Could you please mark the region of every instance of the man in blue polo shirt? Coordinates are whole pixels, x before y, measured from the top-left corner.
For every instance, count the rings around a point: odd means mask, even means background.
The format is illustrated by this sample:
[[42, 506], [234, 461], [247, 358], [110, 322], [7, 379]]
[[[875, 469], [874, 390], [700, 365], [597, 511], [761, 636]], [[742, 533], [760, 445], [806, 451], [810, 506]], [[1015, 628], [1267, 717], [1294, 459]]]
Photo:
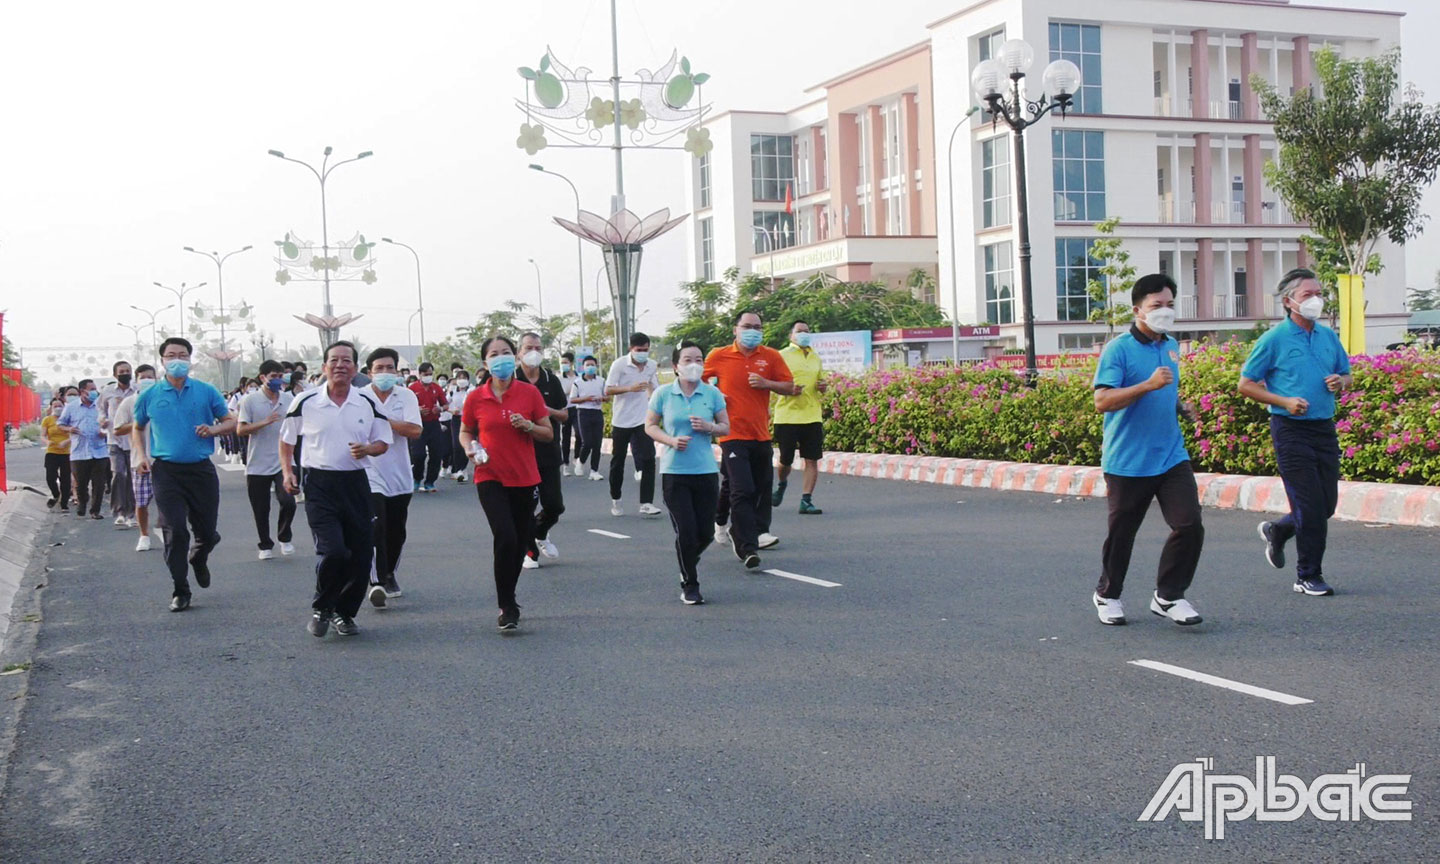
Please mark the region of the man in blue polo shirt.
[[1292, 512], [1276, 522], [1261, 522], [1258, 529], [1266, 544], [1265, 557], [1276, 570], [1285, 567], [1284, 547], [1292, 536], [1297, 542], [1297, 579], [1292, 590], [1310, 596], [1328, 596], [1334, 593], [1323, 577], [1322, 564], [1326, 546], [1328, 519], [1334, 514], [1338, 500], [1340, 453], [1334, 420], [1336, 405], [1335, 394], [1353, 383], [1348, 355], [1334, 331], [1317, 323], [1324, 310], [1323, 290], [1313, 271], [1299, 267], [1286, 273], [1277, 287], [1288, 316], [1283, 321], [1260, 336], [1242, 370], [1238, 391], [1244, 396], [1269, 406], [1271, 435], [1279, 469]]
[[1094, 381], [1095, 409], [1104, 413], [1102, 463], [1107, 485], [1108, 533], [1102, 552], [1102, 574], [1092, 600], [1102, 623], [1113, 626], [1127, 623], [1120, 598], [1136, 535], [1154, 499], [1171, 530], [1162, 552], [1151, 611], [1180, 625], [1199, 624], [1202, 619], [1184, 596], [1192, 581], [1201, 554], [1204, 536], [1197, 486], [1177, 416], [1191, 411], [1179, 402], [1179, 345], [1167, 335], [1174, 325], [1176, 283], [1166, 274], [1151, 274], [1138, 279], [1132, 291], [1135, 319], [1130, 331], [1114, 339], [1103, 351]]
[[151, 475], [167, 565], [174, 584], [170, 611], [177, 612], [189, 608], [191, 599], [186, 567], [193, 567], [197, 585], [209, 588], [208, 555], [221, 538], [217, 531], [219, 492], [217, 473], [210, 459], [214, 452], [214, 438], [231, 433], [236, 425], [221, 394], [210, 384], [189, 378], [192, 344], [180, 337], [168, 337], [159, 348], [165, 376], [136, 399], [131, 437], [134, 472]]

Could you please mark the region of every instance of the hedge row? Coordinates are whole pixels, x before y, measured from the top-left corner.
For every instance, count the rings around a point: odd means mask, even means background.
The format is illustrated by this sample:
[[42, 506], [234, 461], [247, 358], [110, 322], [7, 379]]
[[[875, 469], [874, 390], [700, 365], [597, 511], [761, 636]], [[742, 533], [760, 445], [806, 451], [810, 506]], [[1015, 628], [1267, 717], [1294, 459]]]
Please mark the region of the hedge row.
[[[962, 368], [938, 367], [877, 371], [858, 377], [836, 377], [824, 398], [828, 449], [856, 452], [914, 454], [1055, 464], [1099, 465], [1102, 436], [1101, 415], [1094, 410], [1091, 386], [1095, 359], [1082, 358], [1028, 389], [1013, 370], [989, 366]], [[1342, 477], [1354, 480], [1440, 485], [1440, 351], [1408, 349], [1352, 359], [1354, 387], [1341, 395], [1336, 420], [1342, 452]], [[1181, 360], [1181, 395], [1197, 409], [1197, 423], [1184, 423], [1188, 448], [1197, 470], [1229, 474], [1275, 475], [1276, 469], [1265, 407], [1239, 396], [1235, 388], [1251, 343], [1205, 344]]]

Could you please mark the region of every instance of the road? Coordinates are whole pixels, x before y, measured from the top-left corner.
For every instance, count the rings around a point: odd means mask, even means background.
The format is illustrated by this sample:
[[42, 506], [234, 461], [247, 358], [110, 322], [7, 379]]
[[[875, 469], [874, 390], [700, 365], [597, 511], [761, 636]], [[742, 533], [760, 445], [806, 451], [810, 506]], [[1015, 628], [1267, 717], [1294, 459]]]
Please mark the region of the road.
[[[259, 563], [240, 473], [222, 472], [222, 542], [212, 559], [215, 584], [183, 615], [165, 611], [170, 588], [158, 553], [133, 553], [134, 532], [57, 516], [30, 683], [0, 810], [0, 862], [521, 861], [877, 861], [1436, 860], [1440, 858], [1436, 562], [1440, 532], [1334, 522], [1326, 571], [1340, 596], [1310, 599], [1290, 592], [1291, 576], [1266, 567], [1252, 514], [1206, 511], [1206, 550], [1191, 598], [1207, 621], [1184, 629], [1148, 614], [1145, 601], [1165, 530], [1154, 510], [1138, 542], [1127, 595], [1130, 627], [1101, 627], [1090, 606], [1104, 524], [1105, 502], [824, 476], [816, 499], [826, 515], [800, 518], [789, 499], [774, 522], [782, 541], [763, 566], [840, 584], [835, 588], [744, 570], [732, 556], [713, 549], [701, 563], [705, 607], [680, 604], [668, 519], [611, 518], [603, 483], [566, 478], [567, 512], [554, 536], [562, 559], [521, 577], [522, 634], [496, 634], [488, 531], [472, 489], [448, 484], [414, 502], [400, 579], [406, 596], [384, 611], [363, 610], [357, 638], [316, 640], [304, 631], [314, 568], [309, 534], [297, 532], [298, 556]], [[1368, 772], [1413, 774], [1414, 822], [1233, 822], [1224, 840], [1205, 840], [1197, 822], [1137, 820], [1174, 765], [1213, 756], [1216, 772], [1253, 774], [1257, 755], [1306, 780], [1366, 763]], [[1153, 660], [1312, 700], [1290, 705], [1132, 665]], [[39, 480], [40, 455], [11, 452], [15, 479]]]

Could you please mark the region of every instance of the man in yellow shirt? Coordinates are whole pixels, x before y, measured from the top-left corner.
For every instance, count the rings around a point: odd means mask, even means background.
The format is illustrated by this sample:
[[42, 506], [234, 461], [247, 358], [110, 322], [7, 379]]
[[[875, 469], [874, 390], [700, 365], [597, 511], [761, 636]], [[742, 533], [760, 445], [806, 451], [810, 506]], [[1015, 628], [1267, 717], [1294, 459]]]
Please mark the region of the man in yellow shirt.
[[820, 515], [823, 511], [812, 503], [812, 497], [818, 478], [818, 462], [823, 454], [823, 428], [820, 396], [826, 390], [821, 359], [810, 346], [811, 332], [808, 322], [798, 321], [792, 326], [789, 345], [780, 352], [792, 375], [796, 386], [795, 396], [778, 396], [774, 410], [774, 435], [780, 452], [779, 484], [772, 494], [772, 505], [777, 507], [782, 503], [797, 448], [804, 462], [801, 503], [798, 512], [803, 515]]

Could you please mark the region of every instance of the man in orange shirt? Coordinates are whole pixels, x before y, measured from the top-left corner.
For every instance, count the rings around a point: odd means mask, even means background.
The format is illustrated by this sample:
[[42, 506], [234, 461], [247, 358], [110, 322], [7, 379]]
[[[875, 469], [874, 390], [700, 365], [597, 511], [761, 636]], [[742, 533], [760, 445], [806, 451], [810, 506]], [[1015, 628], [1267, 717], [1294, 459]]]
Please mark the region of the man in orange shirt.
[[798, 394], [791, 372], [778, 351], [760, 344], [763, 340], [763, 322], [758, 313], [746, 311], [737, 316], [734, 329], [735, 341], [732, 345], [712, 350], [706, 359], [703, 376], [706, 381], [715, 381], [726, 398], [731, 434], [720, 439], [722, 451], [721, 469], [729, 483], [731, 520], [730, 537], [733, 550], [749, 570], [759, 568], [759, 538], [762, 531], [768, 531], [771, 512], [770, 491], [773, 479], [773, 451], [769, 427], [770, 392], [791, 396]]

